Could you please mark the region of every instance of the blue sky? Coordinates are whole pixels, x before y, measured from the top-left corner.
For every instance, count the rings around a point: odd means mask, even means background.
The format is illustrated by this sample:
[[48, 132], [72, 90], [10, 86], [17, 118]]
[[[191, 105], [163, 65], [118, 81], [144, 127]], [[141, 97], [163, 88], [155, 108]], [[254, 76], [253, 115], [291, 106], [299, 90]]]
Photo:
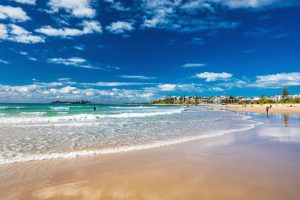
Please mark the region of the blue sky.
[[300, 93], [300, 42], [299, 38], [300, 28], [300, 3], [296, 0], [139, 0], [127, 1], [105, 0], [1, 0], [0, 8], [0, 102], [48, 102], [54, 100], [76, 100], [83, 99], [106, 102], [144, 102], [170, 95], [198, 95], [202, 96], [221, 95], [241, 95], [248, 96], [280, 94], [282, 88], [287, 87], [291, 94]]

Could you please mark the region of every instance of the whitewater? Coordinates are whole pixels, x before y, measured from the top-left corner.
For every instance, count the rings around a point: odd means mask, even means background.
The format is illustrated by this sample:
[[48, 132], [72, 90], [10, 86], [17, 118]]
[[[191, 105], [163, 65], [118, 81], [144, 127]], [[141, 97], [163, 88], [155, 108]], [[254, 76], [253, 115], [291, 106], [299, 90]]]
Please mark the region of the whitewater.
[[253, 121], [248, 117], [235, 113], [218, 110], [209, 110], [205, 107], [164, 106], [146, 105], [63, 105], [41, 104], [9, 104], [7, 105], [0, 105], [0, 164], [38, 160], [74, 157], [97, 154], [108, 154], [135, 150], [152, 148], [199, 139], [214, 137], [254, 128], [257, 123]]

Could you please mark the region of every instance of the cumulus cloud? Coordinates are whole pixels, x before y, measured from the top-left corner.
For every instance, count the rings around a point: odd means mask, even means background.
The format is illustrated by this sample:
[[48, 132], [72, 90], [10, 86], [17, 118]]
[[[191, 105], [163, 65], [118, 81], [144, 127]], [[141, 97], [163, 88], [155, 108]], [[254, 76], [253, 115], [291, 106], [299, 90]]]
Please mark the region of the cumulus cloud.
[[148, 102], [155, 98], [155, 94], [149, 91], [141, 90], [129, 90], [112, 88], [110, 89], [98, 89], [91, 87], [87, 88], [83, 87], [81, 83], [73, 83], [70, 86], [68, 81], [64, 82], [56, 82], [44, 83], [36, 82], [30, 85], [22, 85], [18, 86], [6, 85], [0, 85], [0, 94], [1, 98], [8, 102], [48, 102], [56, 100], [68, 100], [72, 101], [85, 99], [96, 102]]
[[176, 84], [162, 84], [157, 87], [162, 91], [174, 91], [176, 88]]
[[260, 76], [256, 76], [256, 81], [252, 84], [250, 84], [251, 87], [270, 88], [281, 88], [287, 86], [300, 86], [300, 73], [298, 72], [294, 72], [292, 73], [282, 73], [267, 75]]
[[215, 85], [215, 87], [219, 87], [228, 90], [228, 89], [237, 88], [254, 88], [273, 89], [287, 87], [300, 86], [300, 73], [298, 72], [293, 72], [291, 73], [281, 73], [265, 75], [261, 75], [254, 77], [256, 78], [248, 79], [244, 78], [242, 79], [238, 79], [234, 78], [227, 82], [220, 83]]
[[148, 80], [152, 80], [157, 78], [155, 77], [151, 77], [139, 75], [122, 75], [119, 77], [129, 79], [133, 79]]
[[57, 12], [60, 10], [64, 10], [70, 14], [75, 17], [81, 18], [85, 17], [88, 18], [92, 18], [96, 15], [96, 11], [91, 7], [91, 0], [49, 0], [51, 1], [47, 4], [51, 7], [52, 12]]
[[184, 68], [193, 68], [202, 67], [206, 66], [206, 64], [200, 63], [187, 63], [181, 66]]
[[0, 5], [0, 20], [3, 19], [8, 19], [14, 21], [23, 22], [31, 19], [29, 17], [27, 14], [22, 8], [18, 7], [6, 6]]
[[225, 72], [220, 73], [208, 72], [204, 72], [202, 73], [196, 74], [195, 76], [196, 78], [205, 79], [206, 82], [210, 82], [214, 81], [230, 79], [233, 75]]
[[60, 64], [68, 66], [79, 67], [79, 68], [94, 69], [100, 69], [99, 67], [95, 67], [89, 64], [89, 62], [85, 59], [77, 57], [72, 57], [70, 58], [52, 58], [48, 59], [48, 61], [49, 63]]
[[55, 28], [51, 26], [47, 25], [35, 30], [35, 31], [43, 34], [48, 36], [57, 37], [73, 37], [78, 36], [95, 33], [102, 33], [102, 29], [101, 24], [97, 21], [83, 21], [81, 25], [82, 27], [82, 29], [72, 28]]
[[132, 23], [127, 22], [123, 21], [119, 21], [111, 23], [111, 25], [106, 27], [107, 30], [115, 34], [122, 34], [126, 32], [134, 30], [134, 28], [132, 24]]
[[[199, 3], [194, 3], [191, 1], [185, 3], [179, 0], [175, 1], [161, 0], [144, 0], [142, 6], [142, 10], [144, 13], [142, 28], [152, 28], [168, 30], [183, 32], [197, 32], [210, 29], [230, 29], [235, 28], [240, 24], [236, 22], [227, 21], [215, 16], [211, 10], [210, 2], [206, 3], [203, 1]], [[198, 12], [190, 12], [191, 7], [195, 11], [198, 6], [201, 8]], [[203, 12], [202, 9], [206, 9], [206, 12]], [[201, 17], [197, 16], [201, 12]], [[182, 14], [183, 10], [187, 13]], [[206, 7], [202, 5], [207, 4]], [[189, 3], [189, 5], [186, 4]]]
[[44, 38], [40, 36], [34, 35], [30, 32], [19, 26], [14, 24], [0, 24], [0, 39], [5, 40], [11, 41], [19, 43], [28, 43], [26, 44], [33, 43], [38, 43], [45, 42]]
[[36, 0], [12, 0], [18, 3], [24, 4], [35, 5], [36, 4]]

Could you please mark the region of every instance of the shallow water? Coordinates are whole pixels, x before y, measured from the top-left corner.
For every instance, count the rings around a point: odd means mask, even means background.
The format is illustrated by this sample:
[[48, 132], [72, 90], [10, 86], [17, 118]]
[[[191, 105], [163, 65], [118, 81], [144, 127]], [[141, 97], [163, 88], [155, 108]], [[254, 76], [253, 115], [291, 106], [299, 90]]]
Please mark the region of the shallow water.
[[99, 153], [112, 153], [139, 149], [143, 149], [178, 143], [191, 140], [217, 136], [250, 129], [254, 127], [257, 123], [253, 121], [248, 117], [237, 113], [214, 110], [209, 110], [205, 107], [193, 107], [185, 108], [180, 106], [118, 105], [96, 105], [97, 111], [93, 110], [94, 105], [64, 105], [38, 104], [20, 104], [16, 105], [0, 105], [0, 164], [15, 162], [19, 162], [31, 160], [38, 160], [63, 157], [74, 157], [82, 155], [87, 155]]

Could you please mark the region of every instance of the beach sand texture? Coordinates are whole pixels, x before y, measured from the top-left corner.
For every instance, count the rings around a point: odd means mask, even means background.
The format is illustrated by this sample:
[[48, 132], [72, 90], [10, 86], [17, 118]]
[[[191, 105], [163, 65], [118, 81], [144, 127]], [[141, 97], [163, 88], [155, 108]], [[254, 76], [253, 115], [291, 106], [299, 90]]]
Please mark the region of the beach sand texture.
[[252, 105], [246, 105], [246, 107], [243, 105], [223, 105], [222, 107], [227, 110], [241, 111], [244, 112], [252, 112], [265, 114], [266, 112], [266, 107], [271, 105], [271, 109], [270, 107], [269, 112], [271, 114], [300, 114], [300, 104], [265, 104], [261, 105], [256, 104]]
[[34, 200], [38, 199], [45, 200], [100, 200], [104, 199], [113, 200], [121, 199], [142, 200], [206, 199], [223, 199], [234, 200], [247, 199], [298, 200], [300, 196], [299, 186], [300, 182], [300, 159], [299, 154], [300, 150], [299, 119], [291, 120], [286, 128], [281, 120], [264, 119], [265, 124], [248, 131], [226, 135], [219, 137], [188, 142], [159, 148], [109, 155], [99, 155], [68, 159], [57, 159], [42, 161], [36, 161], [14, 164], [0, 165], [0, 200], [28, 200]]

